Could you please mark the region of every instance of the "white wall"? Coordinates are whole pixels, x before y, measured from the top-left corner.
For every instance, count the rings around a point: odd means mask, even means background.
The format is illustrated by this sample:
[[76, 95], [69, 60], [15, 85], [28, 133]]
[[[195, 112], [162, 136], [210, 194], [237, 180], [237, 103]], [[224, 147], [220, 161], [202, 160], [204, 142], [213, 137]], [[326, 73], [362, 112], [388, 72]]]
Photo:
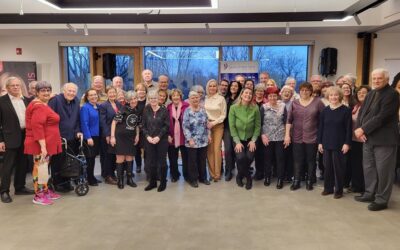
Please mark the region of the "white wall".
[[[326, 34], [289, 35], [291, 36], [279, 35], [253, 35], [245, 34], [242, 36], [234, 35], [217, 35], [187, 36], [134, 36], [90, 36], [86, 37], [82, 36], [12, 36], [0, 37], [0, 60], [7, 61], [36, 61], [38, 65], [38, 78], [50, 81], [54, 86], [54, 90], [58, 90], [60, 85], [60, 67], [59, 62], [60, 58], [58, 47], [59, 43], [71, 42], [72, 43], [89, 43], [93, 44], [100, 43], [109, 43], [115, 45], [128, 45], [137, 46], [141, 44], [153, 44], [153, 45], [165, 43], [171, 44], [188, 43], [211, 43], [230, 42], [239, 44], [242, 42], [264, 42], [269, 44], [272, 42], [293, 41], [291, 42], [311, 41], [315, 43], [313, 56], [312, 73], [317, 73], [318, 69], [319, 54], [322, 48], [329, 47], [334, 47], [338, 49], [338, 67], [337, 76], [351, 72], [355, 74], [356, 72], [357, 41], [356, 34], [351, 33], [335, 34]], [[22, 48], [24, 54], [20, 55], [16, 55], [15, 48]], [[331, 81], [337, 77], [330, 77]]]
[[392, 72], [390, 72], [392, 77], [400, 71], [400, 67], [396, 69], [395, 65], [399, 65], [400, 59], [400, 45], [399, 47], [400, 39], [400, 33], [390, 33], [382, 32], [378, 33], [378, 37], [374, 40], [374, 50], [372, 68], [387, 68]]

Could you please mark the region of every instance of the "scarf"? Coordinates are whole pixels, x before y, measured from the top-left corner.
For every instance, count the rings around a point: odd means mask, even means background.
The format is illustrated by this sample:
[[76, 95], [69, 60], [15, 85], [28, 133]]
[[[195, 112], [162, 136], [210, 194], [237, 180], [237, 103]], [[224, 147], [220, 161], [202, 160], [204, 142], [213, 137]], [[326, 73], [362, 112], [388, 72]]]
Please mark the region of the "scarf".
[[181, 113], [182, 106], [182, 102], [180, 102], [176, 108], [174, 104], [172, 107], [172, 117], [174, 120], [174, 144], [176, 148], [180, 146], [180, 135], [181, 137], [180, 130], [180, 124], [179, 120]]

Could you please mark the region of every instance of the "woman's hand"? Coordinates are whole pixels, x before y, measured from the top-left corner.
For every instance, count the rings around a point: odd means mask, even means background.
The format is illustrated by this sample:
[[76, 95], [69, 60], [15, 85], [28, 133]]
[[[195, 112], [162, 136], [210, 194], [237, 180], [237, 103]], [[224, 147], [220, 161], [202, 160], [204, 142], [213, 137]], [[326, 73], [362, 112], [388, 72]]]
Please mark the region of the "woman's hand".
[[212, 143], [212, 138], [209, 134], [208, 136], [208, 142], [209, 144]]
[[254, 152], [256, 149], [256, 145], [254, 141], [250, 141], [247, 146], [248, 146], [250, 152]]
[[109, 136], [107, 136], [106, 139], [107, 144], [110, 144], [110, 141], [111, 137]]
[[111, 136], [110, 139], [110, 143], [109, 144], [113, 147], [114, 147], [116, 143], [116, 139], [115, 136]]
[[269, 144], [269, 139], [267, 135], [264, 134], [261, 136], [263, 144], [266, 146], [270, 145]]
[[208, 129], [212, 129], [214, 125], [213, 122], [207, 122], [207, 127]]
[[91, 138], [87, 140], [87, 144], [90, 146], [94, 146], [94, 142], [92, 138]]
[[168, 136], [168, 141], [171, 145], [173, 142], [173, 138], [170, 136]]
[[235, 152], [237, 153], [241, 153], [242, 152], [244, 147], [243, 144], [239, 143], [237, 143], [234, 149]]
[[284, 141], [284, 145], [286, 149], [290, 144], [291, 142], [291, 140], [290, 136], [285, 136]]
[[157, 135], [156, 137], [153, 137], [153, 143], [155, 144], [159, 143], [160, 139]]
[[190, 139], [189, 141], [189, 145], [192, 149], [195, 145], [194, 139]]
[[345, 144], [344, 144], [342, 148], [342, 153], [345, 154], [349, 151], [350, 147], [349, 145]]
[[47, 150], [46, 147], [41, 147], [41, 159], [44, 160], [46, 159], [48, 152], [47, 154]]
[[323, 153], [323, 145], [322, 144], [318, 144], [318, 150], [322, 155]]
[[152, 137], [149, 136], [146, 138], [149, 143], [151, 144], [155, 144]]
[[134, 139], [134, 145], [137, 145], [139, 142], [139, 135], [136, 135]]

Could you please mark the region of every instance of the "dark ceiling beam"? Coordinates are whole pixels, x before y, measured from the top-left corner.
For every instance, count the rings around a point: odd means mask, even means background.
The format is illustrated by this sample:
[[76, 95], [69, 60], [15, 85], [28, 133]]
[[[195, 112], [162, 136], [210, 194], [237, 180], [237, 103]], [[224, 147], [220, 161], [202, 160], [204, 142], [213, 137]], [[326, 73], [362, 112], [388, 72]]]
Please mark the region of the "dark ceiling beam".
[[73, 8], [152, 8], [156, 9], [161, 8], [200, 7], [212, 7], [211, 0], [197, 0], [193, 1], [181, 0], [150, 0], [134, 0], [136, 1], [128, 0], [66, 0], [47, 0], [47, 2], [51, 3], [59, 7], [64, 9]]
[[220, 13], [216, 14], [212, 13], [194, 14], [136, 14], [64, 14], [26, 14], [22, 15], [14, 14], [0, 14], [0, 24], [34, 24], [81, 23], [95, 24], [106, 23], [128, 23], [132, 24], [139, 23], [221, 23], [235, 23], [258, 22], [289, 22], [312, 21], [321, 21], [325, 19], [340, 19], [346, 16], [343, 11], [335, 11], [333, 12], [303, 12], [269, 13]]
[[388, 0], [362, 0], [358, 1], [343, 11], [347, 14], [345, 15], [357, 15], [371, 8], [377, 7], [379, 5], [387, 1]]

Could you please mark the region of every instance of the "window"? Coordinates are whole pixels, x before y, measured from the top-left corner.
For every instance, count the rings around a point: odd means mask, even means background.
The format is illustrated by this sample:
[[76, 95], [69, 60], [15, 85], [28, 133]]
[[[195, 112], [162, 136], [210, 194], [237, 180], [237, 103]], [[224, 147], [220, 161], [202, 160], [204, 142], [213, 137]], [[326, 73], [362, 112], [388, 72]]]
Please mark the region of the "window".
[[259, 72], [265, 71], [269, 72], [271, 78], [275, 80], [279, 86], [283, 85], [287, 77], [291, 76], [295, 78], [298, 83], [307, 80], [308, 56], [308, 46], [253, 46], [253, 60], [259, 61]]
[[90, 87], [90, 68], [89, 51], [89, 47], [81, 47], [75, 46], [73, 47], [67, 47], [66, 50], [67, 56], [68, 78], [68, 82], [72, 82], [78, 85], [78, 98], [84, 94], [84, 91]]
[[168, 75], [170, 80], [169, 87], [170, 89], [175, 88], [181, 89], [185, 97], [187, 97], [190, 90], [191, 86], [199, 84], [205, 86], [208, 80], [213, 78], [218, 80], [218, 71], [219, 51], [219, 47], [144, 47], [144, 64], [145, 68], [151, 69], [155, 78], [162, 74]]
[[118, 55], [117, 53], [116, 58], [116, 75], [122, 77], [124, 85], [123, 88], [126, 91], [133, 90], [134, 74], [133, 76], [134, 69], [133, 71], [134, 65], [134, 60], [133, 56], [127, 55]]
[[249, 59], [249, 47], [247, 46], [225, 46], [223, 47], [222, 48], [222, 61], [248, 61]]

